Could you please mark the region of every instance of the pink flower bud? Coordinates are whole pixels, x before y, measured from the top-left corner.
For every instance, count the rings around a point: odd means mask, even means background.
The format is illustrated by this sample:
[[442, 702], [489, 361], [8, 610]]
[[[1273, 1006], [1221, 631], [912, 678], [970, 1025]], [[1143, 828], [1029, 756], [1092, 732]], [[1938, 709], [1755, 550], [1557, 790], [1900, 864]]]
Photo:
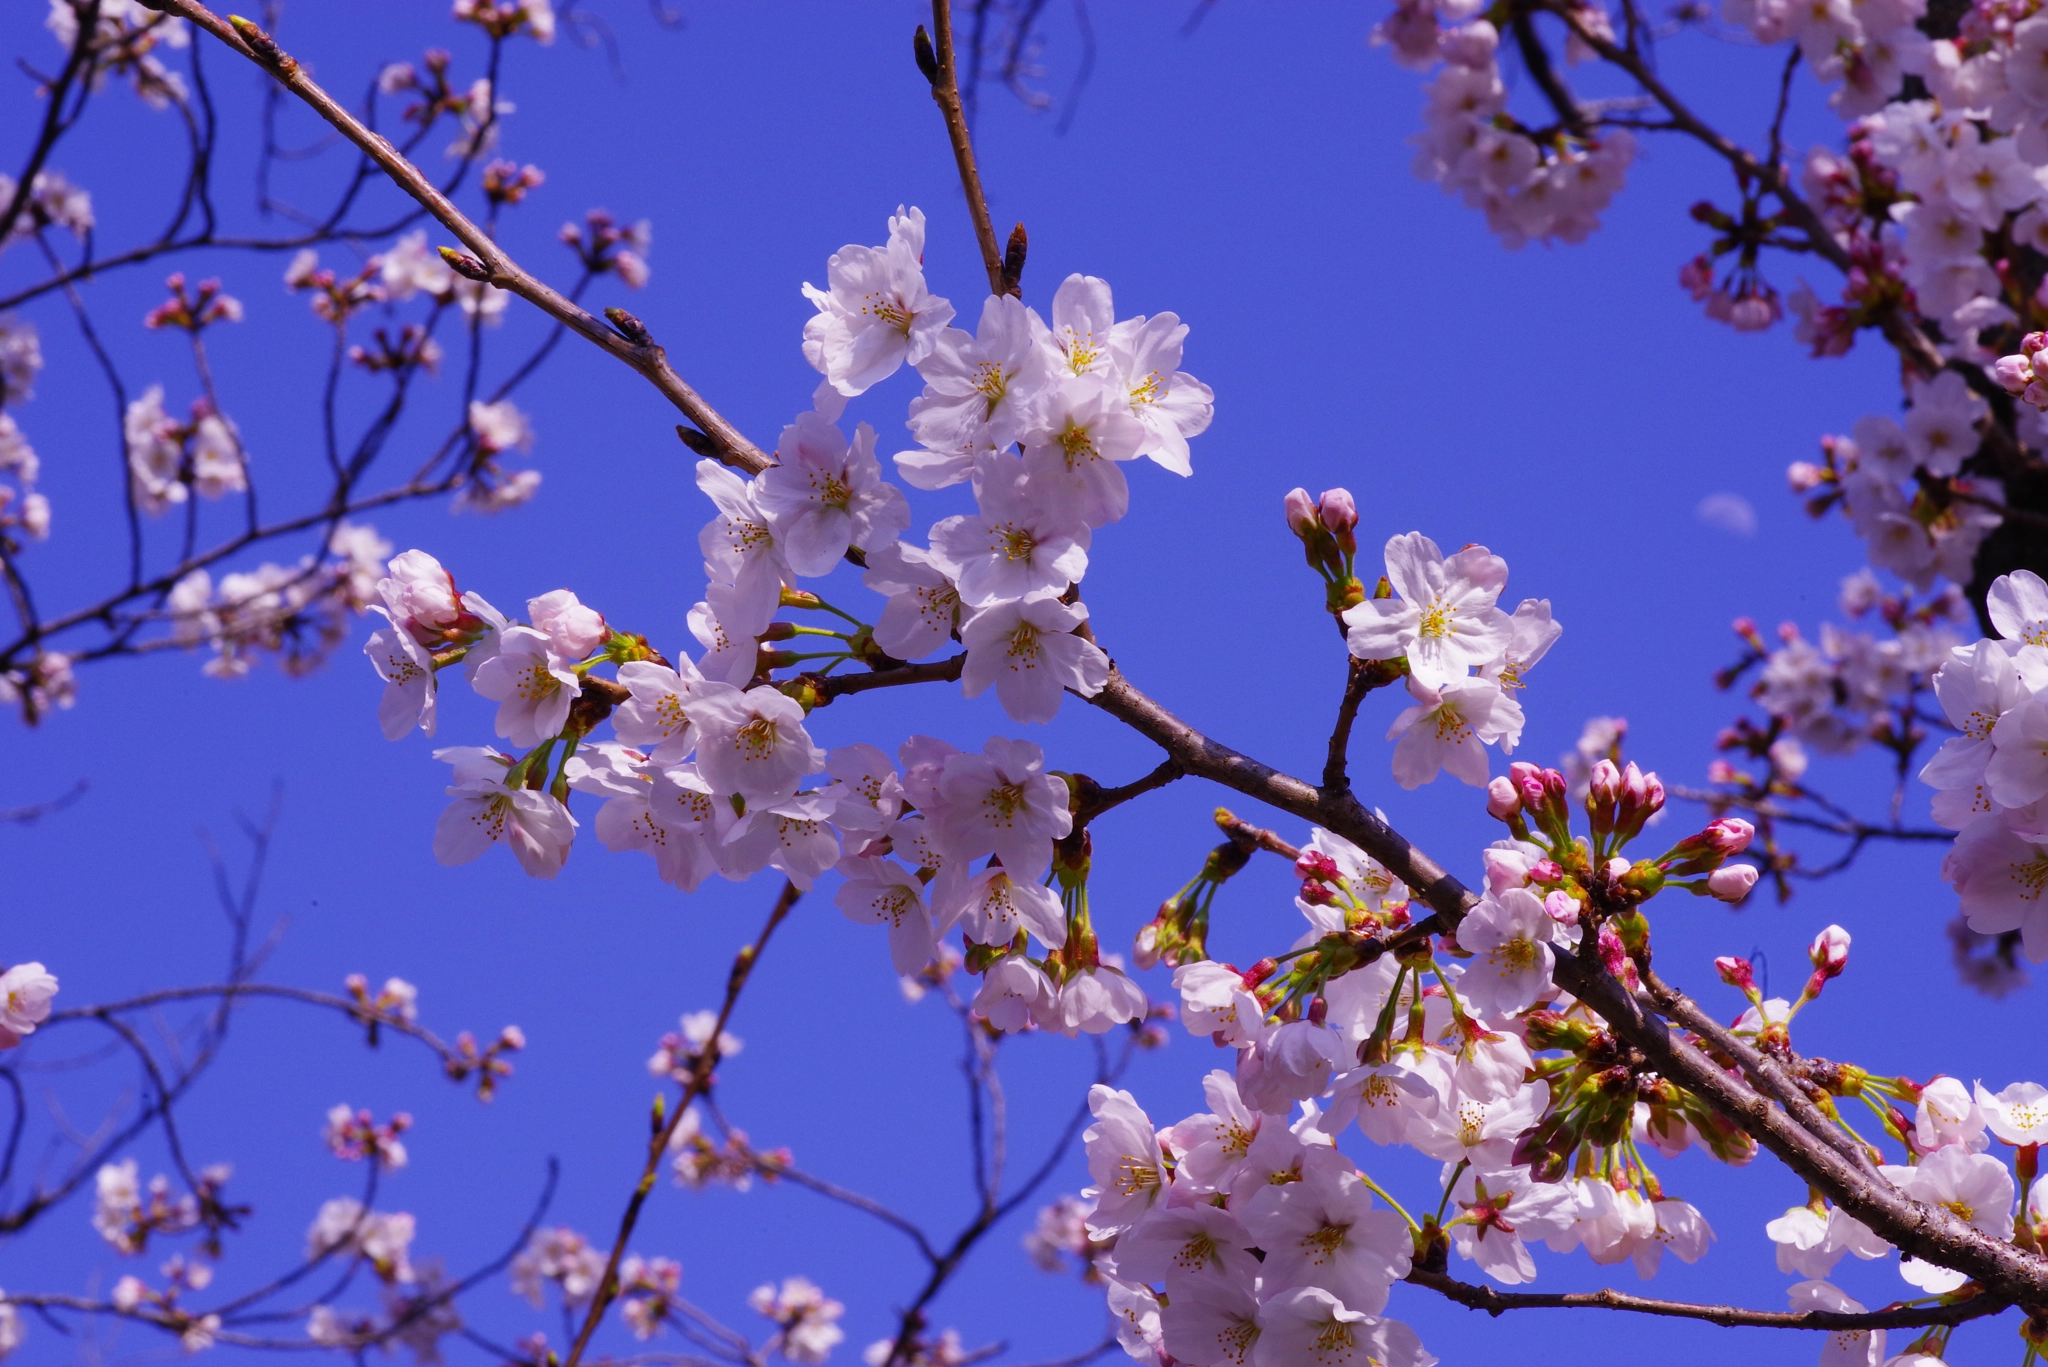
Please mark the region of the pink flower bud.
[[1295, 870], [1300, 877], [1310, 882], [1334, 883], [1340, 880], [1340, 871], [1333, 858], [1327, 853], [1310, 849], [1303, 851], [1296, 861]]
[[1793, 493], [1802, 494], [1809, 492], [1825, 481], [1826, 476], [1821, 467], [1811, 462], [1799, 461], [1790, 464], [1787, 468], [1787, 481]]
[[1506, 821], [1520, 813], [1522, 809], [1521, 796], [1512, 780], [1504, 776], [1494, 778], [1489, 782], [1487, 809], [1489, 815], [1498, 820]]
[[1724, 858], [1738, 854], [1747, 848], [1754, 836], [1754, 826], [1742, 818], [1724, 817], [1712, 822], [1702, 833], [1712, 848]]
[[1850, 934], [1838, 925], [1830, 925], [1816, 936], [1809, 947], [1809, 957], [1819, 977], [1827, 979], [1839, 976], [1846, 966], [1851, 942]]
[[1609, 859], [1603, 867], [1603, 872], [1608, 879], [1617, 881], [1627, 874], [1632, 866], [1632, 862], [1624, 857], [1617, 856]]
[[1310, 878], [1302, 883], [1298, 895], [1301, 901], [1313, 906], [1328, 905], [1334, 902], [1335, 894], [1328, 884]]
[[1316, 503], [1303, 488], [1297, 487], [1284, 496], [1285, 513], [1289, 527], [1298, 535], [1305, 535], [1318, 525], [1319, 512]]
[[1546, 858], [1534, 863], [1528, 871], [1528, 882], [1538, 884], [1550, 884], [1560, 882], [1563, 877], [1562, 867], [1554, 860]]
[[1752, 965], [1748, 959], [1732, 956], [1721, 956], [1714, 961], [1716, 970], [1722, 981], [1748, 994], [1756, 991]]
[[1612, 805], [1618, 800], [1622, 782], [1620, 770], [1611, 759], [1602, 758], [1592, 766], [1589, 776], [1589, 805], [1596, 802], [1606, 805]]
[[1599, 930], [1598, 947], [1600, 959], [1609, 973], [1619, 977], [1624, 975], [1625, 968], [1630, 966], [1626, 950], [1618, 934], [1611, 925], [1603, 925]]
[[2030, 359], [2043, 350], [2048, 350], [2048, 332], [2032, 332], [2023, 337], [2020, 345], [2022, 353]]
[[1554, 921], [1561, 925], [1572, 926], [1578, 924], [1580, 910], [1579, 903], [1567, 893], [1561, 890], [1555, 890], [1546, 895], [1543, 902], [1545, 913]]
[[1355, 530], [1358, 520], [1357, 509], [1348, 490], [1339, 488], [1325, 491], [1319, 504], [1321, 520], [1333, 538], [1340, 553], [1347, 558], [1356, 554]]
[[1711, 896], [1728, 903], [1737, 903], [1743, 900], [1757, 881], [1760, 872], [1753, 866], [1745, 864], [1726, 865], [1713, 871], [1708, 875], [1708, 889]]
[[2034, 379], [2033, 369], [2029, 358], [2024, 355], [2006, 355], [1997, 359], [1991, 368], [1993, 378], [2008, 392], [2015, 395], [2022, 394]]

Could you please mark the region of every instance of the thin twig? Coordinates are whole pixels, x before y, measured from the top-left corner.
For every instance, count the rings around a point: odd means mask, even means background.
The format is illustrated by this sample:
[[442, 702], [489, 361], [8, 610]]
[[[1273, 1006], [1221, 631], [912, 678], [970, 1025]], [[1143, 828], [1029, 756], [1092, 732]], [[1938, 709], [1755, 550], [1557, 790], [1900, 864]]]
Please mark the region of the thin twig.
[[719, 1059], [719, 1041], [750, 975], [770, 937], [802, 895], [793, 882], [786, 882], [756, 939], [737, 954], [729, 974], [725, 994], [710, 1036], [671, 1115], [649, 1140], [645, 1165], [626, 1206], [602, 1276], [564, 1367], [577, 1367], [600, 1321], [618, 1294], [618, 1269], [645, 1202], [653, 1189], [659, 1169], [673, 1135], [694, 1102], [708, 1086]]

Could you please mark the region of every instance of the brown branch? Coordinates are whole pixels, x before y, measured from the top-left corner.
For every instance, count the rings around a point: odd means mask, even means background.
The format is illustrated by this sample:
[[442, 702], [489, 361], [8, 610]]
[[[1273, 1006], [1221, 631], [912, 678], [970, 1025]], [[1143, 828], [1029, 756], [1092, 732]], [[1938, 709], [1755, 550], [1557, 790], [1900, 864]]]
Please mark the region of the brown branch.
[[937, 681], [957, 681], [960, 677], [966, 658], [964, 653], [941, 660], [875, 671], [870, 673], [828, 677], [806, 676], [814, 680], [821, 705], [838, 697], [889, 687]]
[[1165, 786], [1185, 776], [1186, 772], [1177, 759], [1169, 757], [1144, 776], [1128, 784], [1106, 789], [1085, 775], [1073, 776], [1082, 785], [1079, 811], [1075, 814], [1074, 831], [1081, 831], [1096, 818], [1124, 803]]
[[1775, 821], [1832, 834], [1860, 839], [1887, 839], [1914, 842], [1947, 842], [1955, 840], [1956, 832], [1932, 828], [1899, 828], [1873, 825], [1854, 819], [1826, 819], [1788, 811], [1763, 798], [1712, 790], [1674, 786], [1666, 789], [1670, 795], [1704, 804], [1713, 809], [1733, 808], [1750, 811]]
[[[1796, 1088], [1778, 1104], [1725, 1071], [1703, 1052], [1675, 1034], [1594, 960], [1566, 954], [1556, 961], [1557, 982], [1605, 1019], [1619, 1036], [1642, 1051], [1653, 1068], [1727, 1116], [1803, 1178], [1880, 1236], [1913, 1256], [1966, 1273], [1998, 1298], [2022, 1305], [2048, 1305], [2048, 1261], [1981, 1233], [1950, 1213], [1912, 1200], [1833, 1146], [1840, 1133]], [[1416, 899], [1433, 908], [1440, 928], [1453, 931], [1477, 896], [1348, 793], [1327, 794], [1202, 735], [1135, 688], [1114, 669], [1107, 684], [1092, 702], [1157, 742], [1191, 772], [1328, 828], [1363, 848], [1409, 886]]]
[[1390, 684], [1405, 674], [1407, 665], [1403, 659], [1368, 661], [1347, 655], [1348, 667], [1346, 684], [1330, 739], [1321, 787], [1332, 792], [1348, 789], [1348, 745], [1359, 707], [1369, 693]]
[[184, 17], [263, 69], [367, 155], [397, 185], [457, 237], [481, 265], [485, 282], [518, 295], [641, 374], [718, 445], [717, 459], [748, 473], [757, 473], [775, 463], [697, 394], [668, 364], [664, 350], [650, 340], [637, 345], [518, 265], [485, 229], [463, 214], [433, 182], [381, 135], [368, 128], [322, 88], [261, 29], [245, 20], [230, 24], [197, 0], [153, 0], [153, 7]]
[[1003, 251], [995, 235], [982, 186], [958, 85], [953, 38], [950, 0], [933, 0], [933, 34], [936, 61], [931, 80], [932, 95], [942, 113], [990, 284], [991, 294], [1007, 293]]
[[1900, 1306], [1865, 1313], [1770, 1311], [1654, 1299], [1608, 1289], [1587, 1293], [1502, 1293], [1489, 1286], [1470, 1284], [1445, 1275], [1416, 1269], [1405, 1280], [1433, 1290], [1458, 1303], [1496, 1316], [1513, 1309], [1598, 1308], [1710, 1322], [1725, 1327], [1752, 1327], [1840, 1332], [1851, 1332], [1953, 1325], [1998, 1314], [2010, 1307], [1995, 1298], [1980, 1295], [1956, 1302], [1925, 1307]]
[[1271, 830], [1255, 826], [1223, 808], [1218, 808], [1215, 814], [1216, 824], [1233, 839], [1279, 855], [1291, 862], [1300, 858], [1300, 849]]
[[629, 1199], [603, 1275], [564, 1366], [577, 1367], [599, 1323], [618, 1294], [618, 1269], [645, 1202], [654, 1187], [659, 1169], [673, 1135], [694, 1102], [706, 1090], [719, 1060], [719, 1039], [768, 940], [802, 895], [794, 883], [787, 881], [756, 939], [737, 954], [729, 974], [725, 995], [709, 1038], [672, 1113], [648, 1141], [646, 1160], [641, 1175]]
[[[1797, 193], [1783, 166], [1775, 161], [1767, 163], [1698, 118], [1661, 80], [1643, 58], [1590, 29], [1563, 0], [1553, 0], [1549, 6], [1586, 45], [1627, 74], [1669, 114], [1677, 129], [1705, 145], [1726, 160], [1741, 177], [1751, 178], [1780, 202], [1785, 213], [1806, 236], [1809, 248], [1847, 274], [1852, 262], [1816, 210]], [[1925, 375], [1933, 376], [1945, 368], [1945, 358], [1911, 319], [1893, 309], [1883, 319], [1882, 330], [1902, 356]]]

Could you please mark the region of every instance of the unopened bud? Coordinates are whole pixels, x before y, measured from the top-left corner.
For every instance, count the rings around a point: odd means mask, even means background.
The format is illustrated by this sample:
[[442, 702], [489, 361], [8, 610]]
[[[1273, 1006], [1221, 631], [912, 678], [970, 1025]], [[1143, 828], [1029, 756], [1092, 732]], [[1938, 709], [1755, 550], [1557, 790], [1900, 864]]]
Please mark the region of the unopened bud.
[[1337, 883], [1342, 875], [1333, 858], [1327, 853], [1311, 849], [1302, 851], [1295, 864], [1295, 872], [1307, 882]]
[[1658, 860], [1668, 873], [1679, 876], [1711, 872], [1720, 868], [1728, 858], [1745, 850], [1754, 836], [1754, 827], [1742, 818], [1724, 817], [1712, 822], [1702, 830], [1680, 842]]
[[1148, 970], [1156, 966], [1160, 959], [1158, 944], [1160, 929], [1157, 919], [1140, 928], [1135, 939], [1133, 949], [1133, 961], [1136, 967], [1142, 970]]
[[1792, 492], [1802, 494], [1809, 492], [1827, 480], [1826, 472], [1819, 466], [1810, 462], [1798, 461], [1790, 464], [1787, 469], [1787, 480]]
[[1506, 821], [1522, 812], [1521, 796], [1514, 782], [1505, 776], [1492, 778], [1488, 786], [1487, 813], [1497, 820]]
[[1640, 834], [1644, 827], [1664, 806], [1667, 794], [1664, 785], [1654, 772], [1645, 774], [1631, 761], [1621, 772], [1615, 828], [1618, 843], [1624, 843]]
[[1569, 1019], [1554, 1011], [1540, 1010], [1530, 1012], [1523, 1018], [1526, 1028], [1526, 1041], [1532, 1049], [1560, 1049], [1576, 1052], [1583, 1049], [1591, 1042], [1595, 1032], [1593, 1027], [1585, 1022]]
[[1328, 905], [1334, 902], [1335, 894], [1328, 884], [1313, 879], [1303, 880], [1298, 895], [1301, 901], [1312, 906]]
[[1340, 488], [1324, 491], [1318, 505], [1321, 523], [1334, 537], [1340, 551], [1347, 556], [1355, 554], [1356, 546], [1354, 531], [1360, 518], [1350, 491]]
[[[1829, 979], [1839, 976], [1846, 966], [1851, 942], [1850, 934], [1839, 925], [1830, 925], [1816, 936], [1809, 947], [1809, 958], [1818, 976]], [[1731, 866], [1726, 872], [1745, 866]]]
[[1559, 925], [1574, 926], [1578, 924], [1581, 910], [1579, 902], [1563, 890], [1559, 889], [1546, 894], [1543, 901], [1544, 912]]
[[1758, 879], [1759, 872], [1756, 867], [1746, 864], [1734, 864], [1717, 869], [1708, 875], [1708, 890], [1711, 896], [1728, 903], [1738, 903], [1744, 900]]
[[1742, 818], [1726, 817], [1709, 824], [1703, 833], [1713, 842], [1713, 847], [1724, 857], [1732, 856], [1746, 849], [1754, 837], [1754, 826]]
[[487, 282], [490, 278], [490, 271], [485, 265], [473, 257], [449, 247], [443, 246], [438, 249], [439, 254], [447, 265], [458, 274], [476, 282]]
[[1320, 514], [1316, 503], [1304, 488], [1297, 487], [1285, 495], [1283, 502], [1289, 528], [1298, 536], [1309, 536], [1319, 524]]
[[1621, 783], [1621, 772], [1611, 759], [1602, 758], [1591, 767], [1585, 804], [1595, 834], [1604, 835], [1612, 830], [1619, 802]]
[[1258, 961], [1241, 975], [1247, 990], [1255, 989], [1279, 969], [1277, 959], [1267, 957]]
[[936, 85], [939, 79], [939, 71], [935, 50], [929, 35], [921, 24], [915, 32], [913, 43], [914, 59], [919, 70], [931, 84]]
[[1721, 956], [1714, 961], [1715, 968], [1722, 981], [1748, 995], [1757, 993], [1752, 964], [1748, 959], [1734, 956]]

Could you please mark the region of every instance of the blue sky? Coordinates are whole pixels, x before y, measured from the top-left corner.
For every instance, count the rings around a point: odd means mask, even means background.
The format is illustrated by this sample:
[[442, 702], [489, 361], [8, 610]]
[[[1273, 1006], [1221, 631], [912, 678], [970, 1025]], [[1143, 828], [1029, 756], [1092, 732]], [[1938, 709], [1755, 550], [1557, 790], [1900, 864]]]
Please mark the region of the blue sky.
[[[1531, 679], [1526, 754], [1552, 761], [1593, 714], [1626, 715], [1632, 756], [1675, 781], [1698, 781], [1734, 705], [1708, 677], [1732, 656], [1731, 617], [1819, 622], [1860, 553], [1843, 524], [1811, 524], [1783, 488], [1784, 465], [1897, 397], [1895, 361], [1867, 343], [1845, 360], [1810, 362], [1785, 331], [1743, 338], [1705, 320], [1676, 286], [1677, 267], [1704, 244], [1684, 208], [1726, 181], [1690, 146], [1648, 143], [1600, 233], [1580, 247], [1502, 251], [1477, 217], [1408, 171], [1420, 86], [1367, 43], [1357, 7], [1226, 0], [1187, 38], [1182, 4], [1093, 6], [1096, 66], [1067, 134], [995, 91], [982, 99], [982, 162], [1000, 232], [1021, 218], [1032, 234], [1024, 297], [1042, 309], [1069, 271], [1107, 277], [1123, 314], [1176, 310], [1191, 327], [1186, 363], [1218, 396], [1191, 478], [1137, 471], [1130, 516], [1098, 537], [1087, 588], [1098, 634], [1135, 682], [1220, 739], [1298, 773], [1317, 764], [1344, 664], [1278, 506], [1290, 486], [1352, 488], [1365, 547], [1415, 527], [1448, 546], [1482, 541], [1509, 560], [1511, 596], [1548, 597], [1566, 633]], [[351, 970], [417, 982], [424, 1020], [447, 1033], [519, 1022], [532, 1044], [497, 1103], [483, 1109], [402, 1048], [369, 1053], [341, 1022], [253, 1007], [188, 1113], [194, 1155], [237, 1164], [232, 1192], [258, 1209], [221, 1270], [227, 1286], [292, 1257], [317, 1206], [358, 1179], [320, 1149], [320, 1118], [335, 1101], [413, 1112], [412, 1159], [385, 1199], [419, 1216], [417, 1251], [463, 1270], [493, 1256], [520, 1222], [552, 1154], [565, 1165], [552, 1219], [607, 1236], [633, 1177], [651, 1088], [643, 1060], [679, 1013], [713, 1004], [729, 961], [774, 896], [766, 880], [678, 895], [641, 860], [584, 844], [555, 883], [528, 882], [505, 857], [445, 870], [428, 848], [444, 777], [423, 738], [383, 743], [359, 634], [319, 673], [218, 683], [175, 654], [90, 669], [76, 710], [0, 741], [0, 807], [91, 781], [88, 797], [38, 826], [0, 830], [0, 959], [48, 962], [71, 1005], [211, 974], [224, 950], [200, 829], [234, 852], [232, 813], [284, 802], [260, 913], [284, 926], [268, 976], [331, 990]], [[560, 282], [573, 264], [552, 233], [593, 205], [655, 224], [650, 288], [599, 292], [641, 316], [695, 387], [764, 445], [810, 398], [798, 288], [842, 242], [874, 242], [899, 202], [927, 210], [931, 286], [970, 310], [982, 276], [938, 119], [908, 57], [917, 4], [689, 4], [679, 29], [612, 0], [622, 80], [599, 49], [509, 47], [504, 151], [549, 175], [503, 233], [523, 263]], [[847, 924], [822, 892], [801, 903], [736, 1016], [746, 1052], [723, 1072], [725, 1110], [760, 1143], [951, 1233], [968, 1199], [957, 1033], [936, 1004], [900, 1000], [879, 933]], [[532, 507], [486, 522], [423, 506], [375, 519], [397, 546], [420, 545], [501, 606], [562, 585], [670, 650], [702, 585], [695, 533], [706, 515], [664, 401], [619, 365], [571, 345], [524, 394], [546, 483]], [[1661, 965], [1728, 1016], [1740, 1003], [1710, 980], [1711, 956], [1762, 950], [1789, 990], [1813, 931], [1838, 919], [1858, 936], [1854, 962], [1801, 1027], [1805, 1048], [1885, 1072], [2024, 1077], [2019, 1027], [2039, 1018], [2031, 995], [1986, 1004], [1952, 984], [1941, 929], [1954, 908], [1931, 851], [1875, 851], [1844, 878], [1738, 912], [1685, 900], [1656, 919]], [[745, 1291], [773, 1277], [807, 1274], [848, 1305], [845, 1360], [884, 1331], [920, 1273], [901, 1237], [795, 1189], [691, 1195], [662, 1187], [634, 1247], [683, 1261], [685, 1295], [750, 1330]], [[226, 402], [280, 506], [318, 481], [314, 392], [327, 334], [281, 286], [282, 258], [195, 254], [177, 265], [224, 278], [249, 315], [214, 341]], [[19, 420], [42, 455], [57, 530], [29, 559], [46, 603], [83, 602], [117, 555], [112, 407], [62, 310], [32, 306], [50, 364]], [[814, 720], [822, 742], [1028, 734], [1061, 766], [1122, 783], [1156, 762], [1151, 747], [1075, 705], [1050, 727], [1022, 727], [938, 687], [845, 700]], [[1190, 781], [1101, 822], [1093, 899], [1105, 945], [1123, 943], [1214, 843], [1210, 808], [1246, 803]], [[996, 1233], [934, 1317], [1025, 1361], [1080, 1349], [1099, 1332], [1098, 1294], [1031, 1269], [1017, 1245], [1029, 1216]], [[1667, 1267], [1655, 1292], [1776, 1307], [1784, 1294], [1760, 1226], [1804, 1192], [1768, 1159], [1735, 1176], [1695, 1156], [1667, 1165], [1666, 1186], [1704, 1207], [1721, 1241], [1698, 1268]], [[153, 232], [179, 147], [173, 124], [111, 89], [54, 164], [94, 192], [105, 244]], [[337, 90], [361, 90], [381, 62], [447, 45], [467, 80], [483, 46], [432, 5], [288, 6], [280, 38]], [[1540, 1317], [1498, 1323], [1402, 1290], [1393, 1306], [1447, 1362], [1514, 1344], [1537, 1360], [1642, 1331], [1672, 1365], [1723, 1360], [1729, 1331]], [[1448, 780], [1411, 795], [1386, 778], [1386, 695], [1361, 720], [1352, 771], [1400, 829], [1467, 877], [1496, 831], [1477, 794]], [[1776, 61], [1690, 37], [1664, 53], [1665, 76], [1738, 136], [1761, 137]], [[84, 1292], [123, 1273], [75, 1203], [0, 1251], [0, 1286]], [[132, 384], [163, 380], [175, 405], [196, 391], [175, 340], [139, 328], [168, 263], [95, 283], [88, 298]], [[1086, 1047], [1031, 1037], [1006, 1048], [1020, 1154], [1049, 1138], [1087, 1080]], [[1284, 868], [1251, 869], [1219, 901], [1216, 952], [1245, 962], [1299, 933]], [[1197, 1078], [1225, 1057], [1179, 1031], [1129, 1082], [1160, 1123], [1201, 1108]], [[245, 223], [255, 73], [205, 51], [231, 129], [221, 202]], [[393, 441], [394, 469], [430, 450], [459, 412], [454, 380], [442, 378]], [[490, 1287], [469, 1303], [478, 1326], [503, 1339], [559, 1324]], [[29, 1089], [87, 1127], [116, 1088], [56, 1072]], [[0, 48], [50, 66], [57, 50], [26, 3], [0, 14]], [[855, 404], [889, 439], [916, 384], [907, 371]], [[488, 742], [486, 705], [451, 697], [439, 743]], [[1061, 92], [1080, 58], [1065, 14], [1047, 31], [1047, 87]], [[1359, 1152], [1396, 1194], [1431, 1187], [1433, 1164]], [[287, 168], [283, 193], [316, 204], [339, 171], [332, 156]], [[487, 381], [541, 334], [518, 306], [486, 359]], [[1715, 493], [1748, 500], [1757, 532], [1745, 538], [1694, 516]], [[1848, 1266], [1844, 1286], [1876, 1303], [1905, 1293], [1891, 1270]], [[0, 92], [0, 128], [15, 146], [35, 104], [19, 79]], [[1601, 1270], [1544, 1254], [1539, 1286], [1589, 1289]], [[1793, 145], [1825, 138], [1831, 120], [1802, 83]], [[82, 1350], [35, 1324], [24, 1362], [69, 1361]], [[2002, 1328], [1961, 1335], [1958, 1363], [2006, 1351]], [[1817, 1345], [1739, 1340], [1772, 1360], [1804, 1361]], [[0, 259], [0, 289], [33, 273], [20, 250]], [[122, 1359], [162, 1350], [129, 1332], [108, 1345]], [[314, 141], [312, 120], [288, 111], [287, 141]], [[1046, 1194], [1084, 1184], [1073, 1160]], [[921, 497], [923, 522], [956, 509]]]

